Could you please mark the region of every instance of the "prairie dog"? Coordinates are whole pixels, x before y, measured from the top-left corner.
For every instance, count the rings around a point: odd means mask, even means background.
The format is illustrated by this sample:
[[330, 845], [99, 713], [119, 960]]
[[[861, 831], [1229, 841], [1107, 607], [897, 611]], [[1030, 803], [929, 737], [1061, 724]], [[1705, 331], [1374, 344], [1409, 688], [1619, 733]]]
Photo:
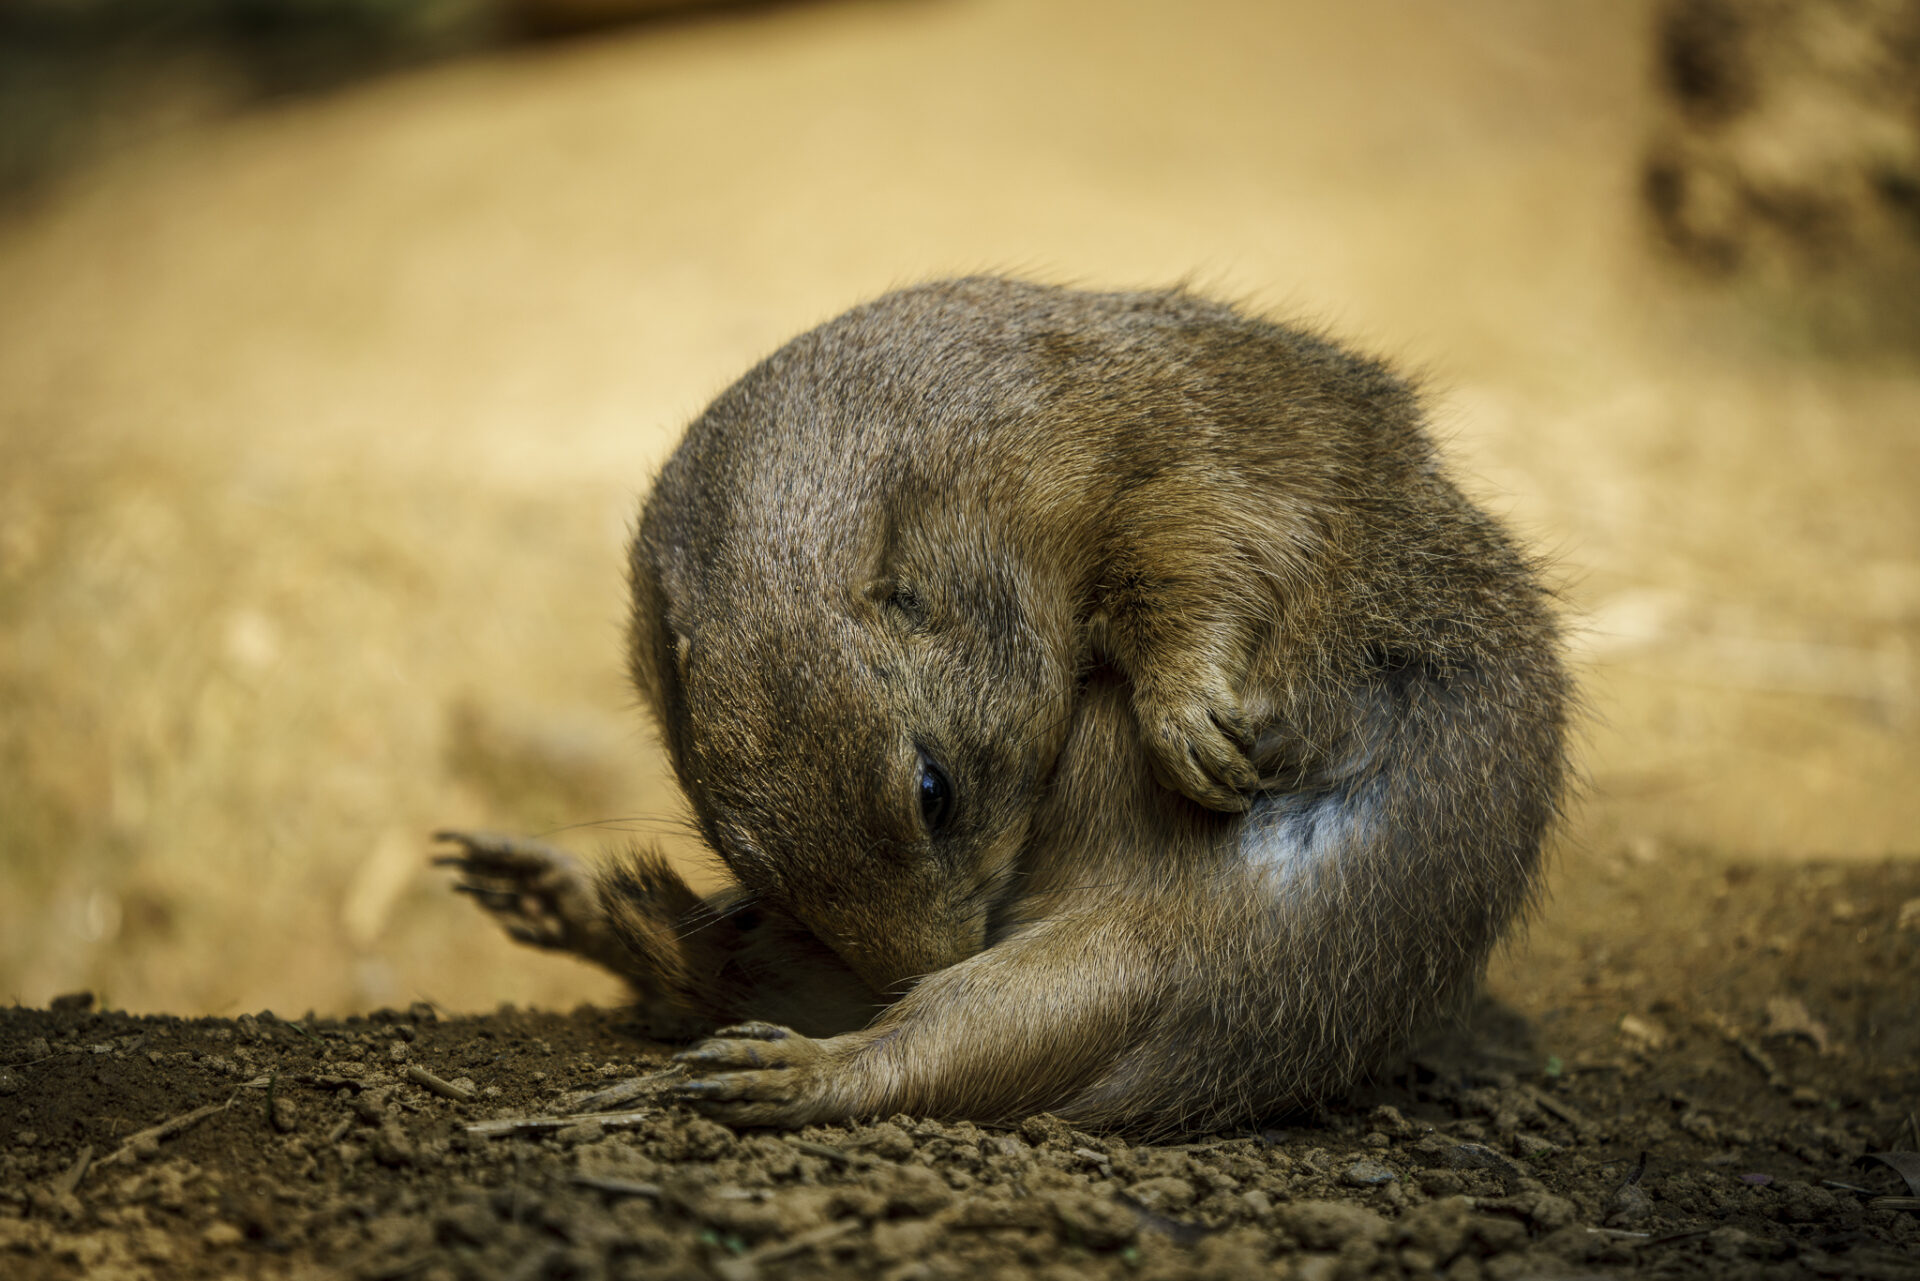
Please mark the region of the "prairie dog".
[[1549, 599], [1526, 556], [1444, 476], [1408, 385], [1329, 341], [1182, 291], [1093, 293], [980, 276], [889, 293], [791, 341], [725, 391], [691, 427], [649, 496], [631, 551], [631, 667], [700, 827], [736, 886], [701, 902], [655, 852], [636, 850], [591, 882], [561, 854], [499, 838], [459, 837], [468, 886], [526, 940], [580, 951], [628, 978], [644, 1004], [714, 1036], [686, 1052], [680, 1096], [731, 1123], [787, 1126], [900, 1111], [991, 1120], [1047, 1110], [1079, 1123], [1157, 1132], [1227, 1126], [1309, 1103], [1349, 1086], [1469, 989], [1495, 940], [1530, 900], [1562, 783], [1568, 695]]

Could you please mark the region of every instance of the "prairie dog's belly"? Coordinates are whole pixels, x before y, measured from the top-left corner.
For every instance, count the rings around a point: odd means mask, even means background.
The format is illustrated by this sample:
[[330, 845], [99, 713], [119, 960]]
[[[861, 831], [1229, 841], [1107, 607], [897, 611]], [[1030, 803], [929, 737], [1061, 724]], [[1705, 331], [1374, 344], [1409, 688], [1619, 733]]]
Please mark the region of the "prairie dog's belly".
[[1363, 834], [1365, 802], [1358, 794], [1290, 793], [1266, 796], [1256, 801], [1244, 818], [1238, 841], [1238, 853], [1248, 868], [1266, 872], [1276, 887], [1288, 885], [1334, 858], [1343, 847], [1353, 848]]

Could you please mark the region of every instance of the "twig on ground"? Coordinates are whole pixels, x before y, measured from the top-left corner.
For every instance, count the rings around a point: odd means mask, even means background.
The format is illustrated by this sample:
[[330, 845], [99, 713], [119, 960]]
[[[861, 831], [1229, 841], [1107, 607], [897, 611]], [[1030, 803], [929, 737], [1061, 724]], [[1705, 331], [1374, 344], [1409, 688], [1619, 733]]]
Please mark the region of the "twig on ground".
[[566, 1113], [596, 1112], [618, 1110], [618, 1105], [627, 1103], [668, 1083], [684, 1078], [685, 1070], [677, 1066], [665, 1070], [631, 1077], [612, 1086], [575, 1098], [560, 1110]]
[[759, 1265], [777, 1261], [856, 1230], [862, 1226], [860, 1219], [847, 1219], [824, 1224], [785, 1240], [764, 1245], [736, 1258], [715, 1260], [712, 1265], [713, 1271], [724, 1281], [754, 1281], [759, 1275]]
[[663, 1193], [659, 1184], [612, 1177], [583, 1174], [575, 1174], [571, 1180], [574, 1185], [615, 1195], [626, 1196], [642, 1196], [658, 1200]]
[[90, 1144], [82, 1147], [72, 1164], [53, 1184], [56, 1193], [63, 1195], [73, 1192], [85, 1176], [92, 1163], [94, 1148]]
[[841, 1149], [813, 1141], [787, 1136], [785, 1142], [804, 1153], [825, 1159], [846, 1166], [854, 1165], [854, 1157]]
[[1548, 1092], [1527, 1084], [1523, 1090], [1536, 1105], [1569, 1126], [1578, 1134], [1584, 1136], [1592, 1130], [1592, 1123], [1577, 1109], [1552, 1097]]
[[538, 1134], [596, 1121], [606, 1128], [631, 1128], [659, 1115], [659, 1108], [617, 1112], [508, 1118], [473, 1123], [464, 1127], [467, 1134], [491, 1138], [522, 1134]]
[[469, 1103], [476, 1097], [475, 1092], [448, 1081], [425, 1068], [416, 1064], [408, 1064], [403, 1070], [402, 1076], [432, 1093], [456, 1102]]
[[208, 1117], [228, 1109], [237, 1097], [237, 1093], [222, 1104], [209, 1104], [133, 1134], [115, 1151], [95, 1164], [95, 1168], [120, 1162], [133, 1153], [135, 1149], [150, 1142], [156, 1144], [180, 1133]]

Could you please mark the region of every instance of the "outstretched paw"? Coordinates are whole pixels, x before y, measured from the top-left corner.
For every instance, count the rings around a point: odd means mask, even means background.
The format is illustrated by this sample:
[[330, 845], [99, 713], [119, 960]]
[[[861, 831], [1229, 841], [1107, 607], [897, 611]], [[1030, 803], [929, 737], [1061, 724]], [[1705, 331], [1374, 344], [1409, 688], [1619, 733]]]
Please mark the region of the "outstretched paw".
[[1136, 687], [1134, 705], [1142, 738], [1164, 783], [1206, 807], [1227, 812], [1247, 810], [1260, 784], [1259, 773], [1247, 756], [1254, 737], [1227, 682], [1216, 673], [1213, 678], [1191, 687]]
[[441, 831], [434, 839], [459, 845], [462, 852], [434, 858], [435, 865], [456, 867], [461, 876], [454, 888], [471, 896], [497, 919], [513, 939], [538, 947], [587, 954], [595, 952], [603, 926], [603, 915], [592, 880], [570, 854], [542, 843], [500, 834]]
[[721, 1029], [711, 1038], [674, 1057], [690, 1078], [673, 1088], [672, 1096], [723, 1122], [735, 1125], [792, 1127], [846, 1116], [847, 1110], [835, 1105], [832, 1041], [815, 1040], [778, 1025], [756, 1022]]

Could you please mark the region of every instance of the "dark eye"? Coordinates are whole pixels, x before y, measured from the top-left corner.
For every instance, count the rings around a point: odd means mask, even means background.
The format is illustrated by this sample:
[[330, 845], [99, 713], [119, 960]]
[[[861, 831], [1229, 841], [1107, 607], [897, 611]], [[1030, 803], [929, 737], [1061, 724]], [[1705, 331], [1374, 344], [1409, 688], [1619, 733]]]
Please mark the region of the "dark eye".
[[950, 820], [954, 807], [954, 797], [952, 784], [945, 772], [923, 752], [920, 756], [919, 797], [922, 819], [929, 834], [938, 834]]

